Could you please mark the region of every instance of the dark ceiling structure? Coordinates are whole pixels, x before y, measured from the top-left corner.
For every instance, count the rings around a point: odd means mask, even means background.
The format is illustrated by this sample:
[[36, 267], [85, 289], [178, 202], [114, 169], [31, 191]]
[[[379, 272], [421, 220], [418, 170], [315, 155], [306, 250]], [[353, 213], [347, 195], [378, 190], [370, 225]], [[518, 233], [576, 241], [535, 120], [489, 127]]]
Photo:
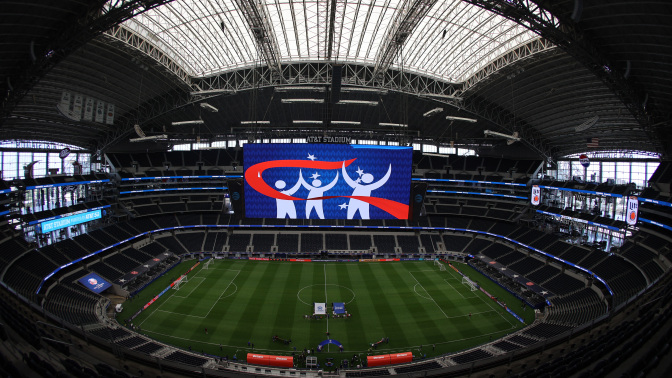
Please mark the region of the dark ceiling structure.
[[[497, 0], [317, 1], [310, 3], [292, 0], [286, 2], [234, 0], [215, 1], [123, 0], [9, 0], [2, 3], [0, 34], [0, 89], [2, 93], [1, 140], [43, 140], [75, 144], [97, 152], [162, 148], [181, 143], [272, 138], [300, 138], [327, 133], [399, 143], [420, 143], [473, 148], [483, 155], [553, 159], [586, 151], [641, 151], [669, 159], [672, 148], [672, 4], [667, 1]], [[72, 98], [67, 109], [59, 108], [64, 92], [108, 113], [112, 104], [113, 122], [107, 122], [73, 108]], [[520, 141], [508, 145], [507, 139], [483, 131], [519, 136]], [[156, 139], [131, 144], [139, 131]], [[193, 120], [203, 123], [176, 125], [172, 123]]]

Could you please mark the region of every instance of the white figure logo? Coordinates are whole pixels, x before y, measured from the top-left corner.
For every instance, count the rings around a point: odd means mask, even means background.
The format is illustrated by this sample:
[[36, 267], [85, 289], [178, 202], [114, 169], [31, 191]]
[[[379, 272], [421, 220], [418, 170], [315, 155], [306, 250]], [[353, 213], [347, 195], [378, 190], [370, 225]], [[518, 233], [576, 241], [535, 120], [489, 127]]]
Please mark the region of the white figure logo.
[[[347, 184], [354, 189], [352, 196], [370, 197], [372, 191], [381, 187], [387, 182], [391, 174], [391, 163], [384, 177], [375, 183], [372, 183], [374, 179], [373, 175], [366, 173], [358, 167], [357, 173], [361, 176], [357, 180], [353, 181], [348, 175], [347, 171], [345, 169], [345, 162], [342, 167], [343, 176]], [[369, 219], [369, 204], [359, 200], [351, 198], [348, 204], [347, 219], [352, 219], [358, 210], [359, 211], [361, 219]], [[361, 185], [362, 182], [367, 185]]]
[[322, 183], [321, 181], [317, 179], [320, 175], [315, 172], [311, 177], [313, 180], [311, 184], [306, 183], [303, 179], [300, 172], [300, 180], [305, 188], [309, 190], [306, 203], [306, 219], [309, 219], [312, 209], [314, 208], [319, 218], [320, 219], [324, 219], [323, 208], [322, 200], [311, 200], [311, 198], [316, 198], [324, 196], [324, 192], [330, 190], [337, 182], [339, 177], [338, 173], [332, 182], [324, 187], [320, 187]]
[[[277, 209], [276, 218], [285, 219], [287, 215], [291, 219], [296, 219], [296, 209], [293, 200], [276, 199], [276, 203]], [[301, 186], [304, 182], [300, 171], [299, 178], [296, 184], [289, 190], [281, 191], [286, 187], [286, 183], [282, 180], [275, 181], [275, 187], [282, 193], [290, 196], [294, 194]]]

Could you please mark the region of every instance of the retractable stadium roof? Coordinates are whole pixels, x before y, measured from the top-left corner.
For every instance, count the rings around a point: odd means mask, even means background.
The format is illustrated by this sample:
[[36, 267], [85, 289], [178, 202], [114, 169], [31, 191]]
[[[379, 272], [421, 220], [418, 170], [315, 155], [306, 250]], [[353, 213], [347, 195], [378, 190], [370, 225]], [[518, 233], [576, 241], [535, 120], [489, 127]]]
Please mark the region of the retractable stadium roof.
[[[672, 106], [672, 12], [667, 1], [598, 1], [440, 0], [300, 1], [296, 0], [106, 1], [16, 1], [3, 2], [1, 58], [3, 109], [0, 131], [1, 139], [37, 139], [73, 143], [93, 149], [113, 150], [141, 146], [127, 143], [137, 123], [147, 135], [168, 134], [170, 143], [219, 140], [251, 134], [288, 137], [328, 131], [408, 142], [412, 140], [474, 146], [482, 153], [553, 158], [586, 150], [586, 140], [596, 138], [600, 150], [638, 150], [667, 155], [670, 151], [670, 110]], [[114, 105], [114, 123], [67, 119], [56, 107], [64, 91]], [[505, 139], [484, 135], [485, 129], [504, 134], [520, 133], [521, 141], [508, 146]], [[202, 119], [203, 125], [177, 128], [171, 122]], [[198, 105], [204, 101], [220, 111], [213, 113]], [[320, 121], [320, 125], [302, 126], [304, 120]], [[165, 148], [167, 144], [155, 143], [141, 148]], [[424, 116], [429, 110], [443, 108], [439, 114]], [[246, 121], [266, 121], [251, 128]], [[309, 103], [290, 100], [313, 99]]]

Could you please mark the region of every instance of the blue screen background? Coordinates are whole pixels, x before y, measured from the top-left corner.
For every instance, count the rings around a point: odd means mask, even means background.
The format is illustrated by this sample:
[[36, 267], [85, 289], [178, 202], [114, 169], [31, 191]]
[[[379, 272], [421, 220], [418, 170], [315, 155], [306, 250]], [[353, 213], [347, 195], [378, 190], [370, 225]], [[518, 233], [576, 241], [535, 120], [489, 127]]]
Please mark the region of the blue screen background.
[[[374, 183], [384, 177], [391, 163], [392, 169], [389, 180], [381, 187], [372, 191], [371, 196], [388, 199], [408, 205], [410, 192], [412, 165], [412, 147], [354, 145], [345, 144], [244, 144], [244, 170], [258, 163], [275, 160], [308, 160], [309, 155], [315, 156], [315, 161], [341, 161], [357, 158], [346, 170], [353, 181], [360, 177], [356, 171], [360, 169], [373, 175]], [[306, 182], [311, 183], [313, 174], [317, 173], [322, 186], [328, 185], [339, 173], [339, 179], [335, 186], [323, 194], [327, 196], [343, 196], [352, 195], [353, 190], [342, 177], [341, 169], [327, 170], [305, 168], [283, 167], [267, 169], [263, 173], [262, 178], [273, 189], [277, 180], [283, 180], [286, 184], [285, 190], [292, 188], [297, 182], [300, 169]], [[245, 216], [249, 218], [276, 218], [276, 199], [268, 197], [258, 192], [245, 181]], [[350, 202], [350, 198], [323, 199], [323, 208], [325, 219], [347, 219], [347, 209], [341, 209], [339, 205]], [[397, 219], [388, 213], [372, 205], [370, 205], [370, 219]], [[294, 201], [297, 219], [306, 219], [306, 201]], [[307, 198], [309, 191], [302, 186], [292, 197]], [[312, 211], [309, 219], [318, 219], [316, 212]], [[353, 219], [361, 219], [358, 211]]]

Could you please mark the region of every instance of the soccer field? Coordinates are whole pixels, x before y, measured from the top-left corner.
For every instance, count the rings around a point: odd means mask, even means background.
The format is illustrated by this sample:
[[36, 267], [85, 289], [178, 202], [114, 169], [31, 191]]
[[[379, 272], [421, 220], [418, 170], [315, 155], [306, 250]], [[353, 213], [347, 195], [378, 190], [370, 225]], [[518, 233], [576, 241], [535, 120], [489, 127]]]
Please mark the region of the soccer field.
[[[381, 343], [371, 354], [411, 351], [416, 355], [432, 356], [462, 350], [508, 334], [525, 326], [480, 291], [473, 291], [462, 283], [461, 276], [450, 268], [442, 271], [431, 261], [395, 262], [284, 262], [237, 260], [216, 260], [205, 270], [201, 265], [189, 274], [189, 279], [177, 290], [171, 289], [132, 321], [146, 335], [175, 346], [209, 354], [233, 357], [244, 360], [254, 343], [254, 352], [269, 354], [288, 355], [295, 350], [316, 349], [319, 343], [330, 338], [341, 342], [347, 355], [367, 353], [372, 344], [389, 337], [389, 343]], [[142, 291], [140, 298], [124, 304], [126, 308], [118, 319], [126, 319], [196, 261], [186, 261]], [[532, 309], [521, 310], [519, 301], [465, 264], [455, 264], [458, 268], [478, 282], [492, 294], [515, 306], [515, 311], [530, 323], [533, 317]], [[314, 302], [340, 302], [344, 302], [350, 318], [305, 319], [305, 315], [312, 315]], [[338, 357], [339, 348], [329, 343], [317, 357]], [[273, 335], [292, 342], [287, 344], [273, 340]]]

